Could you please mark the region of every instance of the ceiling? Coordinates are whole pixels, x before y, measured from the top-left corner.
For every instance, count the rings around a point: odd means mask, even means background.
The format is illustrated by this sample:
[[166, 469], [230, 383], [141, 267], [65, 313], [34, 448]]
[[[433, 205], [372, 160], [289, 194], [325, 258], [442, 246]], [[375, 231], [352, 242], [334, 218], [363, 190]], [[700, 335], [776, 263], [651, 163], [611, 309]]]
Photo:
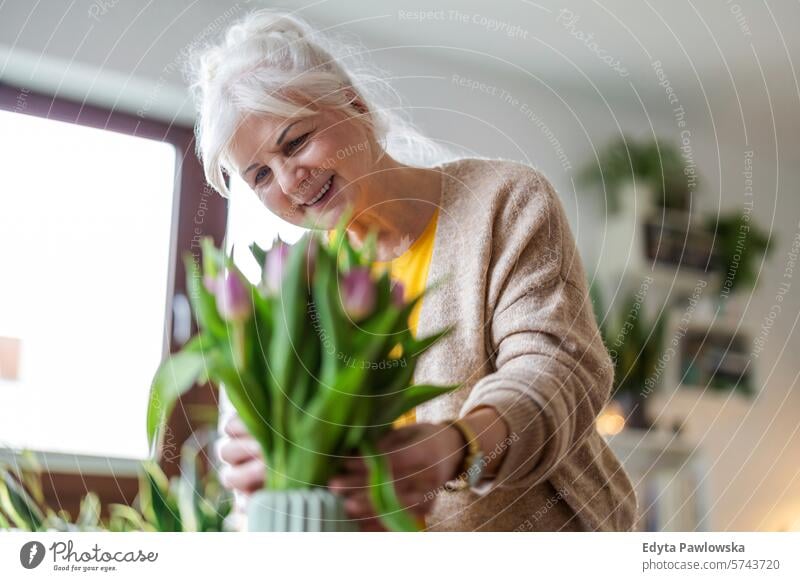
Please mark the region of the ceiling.
[[[280, 2], [190, 0], [122, 2], [115, 0], [32, 1], [7, 0], [0, 4], [0, 77], [34, 87], [45, 86], [70, 93], [91, 83], [99, 93], [117, 86], [116, 98], [162, 100], [185, 116], [191, 116], [179, 68], [188, 48], [212, 40], [229, 22], [257, 7], [266, 5], [294, 10], [324, 30], [363, 42], [377, 63], [391, 67], [396, 62], [461, 64], [496, 75], [525, 77], [531, 75], [562, 87], [598, 87], [604, 91], [628, 93], [632, 83], [638, 92], [661, 91], [652, 62], [660, 61], [672, 86], [700, 95], [709, 82], [736, 84], [740, 91], [756, 90], [768, 82], [773, 98], [799, 99], [793, 57], [800, 55], [800, 39], [792, 33], [800, 22], [800, 2], [746, 0], [706, 2], [687, 0], [660, 1], [584, 0], [567, 2], [515, 0], [438, 0], [434, 3], [410, 0], [385, 0], [369, 3], [353, 0], [284, 1]], [[127, 88], [120, 97], [119, 84]]]

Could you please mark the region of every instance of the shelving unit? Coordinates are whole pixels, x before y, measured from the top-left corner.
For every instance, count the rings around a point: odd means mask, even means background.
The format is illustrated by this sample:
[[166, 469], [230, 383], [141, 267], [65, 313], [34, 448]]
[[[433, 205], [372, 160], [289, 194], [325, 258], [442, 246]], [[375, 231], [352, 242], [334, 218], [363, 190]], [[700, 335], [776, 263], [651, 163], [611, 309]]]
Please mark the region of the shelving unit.
[[[620, 195], [623, 200], [633, 200], [633, 203], [623, 203], [618, 213], [607, 216], [603, 248], [597, 267], [600, 281], [619, 283], [624, 291], [644, 280], [652, 279], [652, 285], [671, 295], [683, 296], [692, 292], [700, 279], [710, 286], [718, 285], [719, 277], [712, 248], [712, 237], [701, 226], [688, 210], [664, 209], [653, 204], [654, 195], [648, 187], [640, 184], [634, 189], [632, 184], [623, 188]], [[622, 253], [620, 249], [630, 249]]]
[[705, 409], [712, 414], [722, 406], [733, 405], [732, 410], [745, 400], [729, 391], [737, 385], [737, 393], [753, 393], [757, 384], [749, 353], [752, 331], [742, 324], [736, 301], [728, 296], [725, 310], [718, 309], [717, 299], [723, 278], [713, 237], [688, 210], [669, 210], [654, 206], [652, 191], [640, 186], [635, 193], [631, 184], [619, 194], [624, 201], [617, 214], [608, 217], [596, 279], [601, 282], [602, 295], [616, 302], [631, 293], [641, 300], [641, 308], [651, 322], [659, 311], [666, 317], [663, 366], [655, 377], [660, 391], [650, 402], [651, 407], [663, 398], [654, 429], [647, 431], [623, 428], [624, 418], [620, 415], [615, 428], [622, 431], [605, 437], [635, 484], [641, 515], [637, 527], [640, 531], [710, 531], [710, 506], [706, 464], [700, 447], [687, 439], [691, 429], [679, 431], [696, 409]]
[[639, 519], [636, 526], [637, 531], [710, 531], [709, 512], [710, 503], [706, 483], [707, 464], [700, 449], [682, 440], [680, 436], [658, 431], [644, 431], [627, 429], [615, 435], [606, 437], [607, 442], [622, 462], [636, 490], [639, 508]]

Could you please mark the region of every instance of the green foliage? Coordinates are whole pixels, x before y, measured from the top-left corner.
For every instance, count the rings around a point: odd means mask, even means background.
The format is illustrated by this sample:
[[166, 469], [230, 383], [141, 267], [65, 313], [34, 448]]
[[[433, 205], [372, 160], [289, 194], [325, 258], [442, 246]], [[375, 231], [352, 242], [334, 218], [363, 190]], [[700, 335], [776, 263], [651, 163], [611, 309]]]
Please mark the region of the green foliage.
[[759, 263], [764, 257], [769, 255], [772, 245], [769, 235], [758, 227], [750, 217], [743, 212], [735, 211], [725, 215], [707, 217], [705, 226], [714, 237], [714, 245], [723, 282], [723, 286], [729, 293], [737, 289], [754, 287], [757, 280]]
[[640, 393], [647, 388], [654, 391], [659, 383], [657, 369], [659, 361], [664, 351], [666, 314], [663, 310], [652, 321], [643, 313], [644, 307], [642, 300], [633, 293], [628, 294], [618, 308], [612, 312], [604, 307], [600, 291], [596, 285], [592, 285], [590, 291], [601, 335], [611, 357], [614, 367], [613, 393]]
[[606, 193], [609, 213], [615, 213], [619, 211], [621, 204], [619, 192], [622, 185], [635, 180], [652, 188], [657, 196], [655, 202], [668, 208], [684, 208], [688, 195], [687, 178], [684, 174], [684, 166], [679, 149], [661, 140], [639, 141], [623, 136], [603, 148], [599, 154], [599, 164], [592, 163], [586, 165], [579, 175], [579, 179], [583, 184], [593, 186]]
[[181, 476], [169, 479], [155, 462], [144, 462], [140, 477], [139, 493], [132, 506], [111, 504], [108, 529], [115, 532], [131, 531], [170, 532], [216, 532], [224, 530], [224, 520], [231, 510], [233, 501], [232, 495], [222, 487], [216, 477], [215, 469], [204, 469], [201, 454], [205, 454], [211, 441], [211, 432], [203, 431], [194, 434], [181, 448]]
[[67, 510], [56, 511], [45, 505], [42, 490], [39, 471], [37, 465], [30, 469], [16, 470], [6, 464], [0, 464], [0, 529], [14, 528], [31, 532], [56, 531], [95, 531], [102, 530], [100, 519], [100, 505], [98, 497], [93, 493], [87, 494], [81, 502], [79, 516], [73, 521]]
[[[406, 304], [394, 297], [388, 272], [367, 279], [374, 301], [365, 302], [365, 315], [356, 317], [350, 307], [354, 298], [343, 290], [344, 281], [358, 269], [371, 268], [375, 254], [374, 233], [359, 250], [351, 245], [344, 229], [345, 217], [328, 241], [317, 235], [309, 235], [290, 248], [276, 246], [268, 252], [254, 244], [249, 248], [262, 269], [259, 285], [250, 285], [232, 263], [208, 242], [204, 242], [203, 274], [188, 267], [196, 264], [187, 259], [187, 275], [201, 334], [164, 362], [155, 374], [146, 429], [152, 446], [158, 444], [161, 430], [178, 397], [202, 377], [223, 386], [246, 428], [261, 446], [266, 467], [265, 487], [274, 490], [323, 487], [337, 471], [342, 457], [368, 451], [402, 413], [458, 386], [410, 386], [417, 358], [448, 330], [423, 338], [412, 337], [407, 317], [421, 296]], [[250, 315], [233, 321], [224, 321], [212, 291], [198, 282], [226, 269], [240, 280], [250, 303]], [[401, 510], [399, 515], [390, 474], [380, 459], [370, 462], [376, 508], [392, 530], [416, 529], [416, 523]], [[150, 481], [148, 502], [156, 504], [169, 499], [163, 482]], [[179, 526], [171, 519], [164, 517], [163, 527]], [[277, 282], [273, 271], [278, 264], [281, 270]]]
[[14, 528], [32, 532], [55, 531], [125, 531], [176, 532], [183, 531], [202, 532], [223, 531], [225, 519], [232, 509], [233, 497], [217, 480], [215, 470], [203, 468], [200, 455], [211, 441], [210, 432], [198, 432], [181, 449], [181, 475], [168, 480], [157, 464], [149, 462], [144, 464], [141, 471], [139, 493], [132, 506], [117, 504], [109, 505], [109, 517], [104, 522], [101, 518], [101, 505], [99, 497], [93, 491], [86, 494], [80, 504], [79, 513], [75, 519], [65, 510], [56, 511], [45, 504], [41, 489], [41, 474], [38, 466], [18, 472], [5, 465], [0, 465], [0, 529]]

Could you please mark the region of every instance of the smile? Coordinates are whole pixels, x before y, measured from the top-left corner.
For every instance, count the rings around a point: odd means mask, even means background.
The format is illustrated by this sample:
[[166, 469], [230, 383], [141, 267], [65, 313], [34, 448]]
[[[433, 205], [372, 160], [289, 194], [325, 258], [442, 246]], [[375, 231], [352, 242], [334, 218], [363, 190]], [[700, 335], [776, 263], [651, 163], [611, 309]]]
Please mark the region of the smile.
[[331, 176], [327, 182], [322, 187], [317, 195], [309, 201], [302, 205], [307, 206], [313, 206], [320, 202], [324, 198], [328, 192], [332, 188], [333, 180], [333, 176]]

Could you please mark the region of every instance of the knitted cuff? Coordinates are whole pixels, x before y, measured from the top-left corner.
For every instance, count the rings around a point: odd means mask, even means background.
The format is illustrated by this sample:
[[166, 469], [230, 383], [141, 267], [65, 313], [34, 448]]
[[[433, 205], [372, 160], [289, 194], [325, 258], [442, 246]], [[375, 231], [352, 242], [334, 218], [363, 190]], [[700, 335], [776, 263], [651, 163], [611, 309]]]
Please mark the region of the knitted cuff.
[[[461, 417], [478, 407], [489, 406], [495, 409], [508, 426], [509, 430], [508, 437], [492, 449], [483, 451], [487, 459], [489, 466], [505, 450], [500, 466], [492, 479], [482, 481], [470, 490], [482, 496], [499, 486], [505, 487], [519, 486], [521, 481], [534, 470], [544, 452], [547, 443], [545, 424], [541, 409], [528, 395], [514, 389], [496, 386], [482, 391], [475, 398], [470, 397], [461, 410]], [[526, 482], [525, 486], [535, 484]]]

